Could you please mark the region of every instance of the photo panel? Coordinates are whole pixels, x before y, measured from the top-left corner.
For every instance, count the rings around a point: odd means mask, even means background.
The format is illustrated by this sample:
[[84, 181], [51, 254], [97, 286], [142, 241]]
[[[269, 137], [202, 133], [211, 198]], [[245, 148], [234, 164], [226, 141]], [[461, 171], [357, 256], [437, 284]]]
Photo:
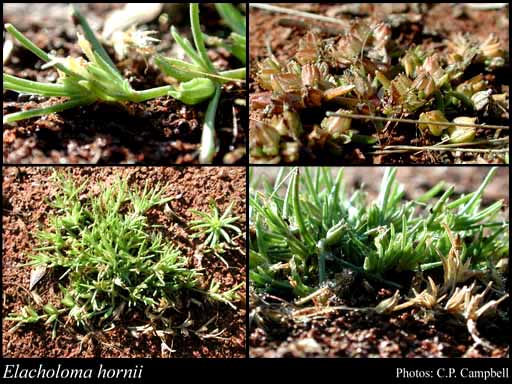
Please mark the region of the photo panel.
[[249, 337], [250, 357], [440, 358], [507, 357], [509, 349], [508, 321], [509, 194], [509, 169], [504, 167], [281, 167], [253, 167], [250, 172], [249, 215]]
[[509, 18], [507, 4], [427, 3], [399, 3], [387, 4], [365, 3], [336, 4], [330, 3], [289, 3], [273, 4], [249, 3], [250, 112], [249, 133], [250, 164], [350, 165], [355, 164], [458, 164], [465, 163], [508, 164], [509, 142]]
[[245, 358], [246, 236], [246, 194], [245, 167], [3, 167], [3, 259], [2, 266], [3, 310], [2, 328], [3, 332], [3, 358], [105, 358], [116, 357], [139, 358], [181, 357]]
[[246, 164], [247, 111], [246, 93], [246, 4], [216, 3], [4, 3], [3, 100], [4, 163], [15, 164], [171, 164]]

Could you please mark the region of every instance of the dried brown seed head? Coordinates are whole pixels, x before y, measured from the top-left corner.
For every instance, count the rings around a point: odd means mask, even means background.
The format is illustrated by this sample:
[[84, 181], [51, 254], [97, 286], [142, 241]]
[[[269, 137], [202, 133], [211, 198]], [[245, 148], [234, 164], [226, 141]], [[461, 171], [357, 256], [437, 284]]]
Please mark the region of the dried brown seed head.
[[258, 83], [263, 89], [272, 90], [271, 80], [271, 76], [280, 73], [282, 69], [281, 65], [275, 58], [271, 57], [267, 58], [258, 64]]
[[454, 235], [449, 227], [446, 223], [442, 223], [447, 233], [451, 243], [451, 248], [447, 256], [440, 255], [443, 266], [444, 276], [443, 293], [448, 291], [453, 292], [457, 283], [465, 282], [470, 277], [474, 276], [474, 272], [469, 269], [471, 261], [469, 257], [465, 262], [462, 259], [463, 248], [462, 250], [462, 243], [459, 235]]
[[473, 282], [471, 286], [457, 287], [447, 301], [444, 308], [448, 312], [454, 314], [463, 315], [464, 311], [470, 300], [473, 291], [476, 285], [476, 282]]
[[491, 33], [488, 37], [479, 47], [482, 56], [486, 59], [498, 57], [503, 57], [504, 53], [502, 48], [501, 43], [498, 37], [495, 33]]
[[280, 74], [274, 74], [270, 76], [271, 89], [275, 95], [283, 95], [289, 93], [293, 93], [300, 94], [302, 87], [301, 78], [297, 75], [289, 73], [282, 73]]
[[317, 66], [312, 64], [305, 64], [302, 68], [301, 78], [302, 80], [302, 85], [306, 87], [308, 87], [317, 88], [320, 80], [320, 72]]
[[412, 290], [415, 296], [407, 301], [399, 305], [395, 306], [394, 311], [402, 310], [411, 306], [417, 306], [428, 309], [434, 309], [447, 295], [443, 295], [439, 297], [438, 293], [439, 291], [437, 286], [429, 275], [428, 280], [429, 284], [427, 288], [420, 293], [419, 293], [413, 288]]
[[299, 41], [299, 47], [297, 52], [295, 56], [296, 60], [302, 65], [315, 62], [319, 57], [319, 44], [316, 37], [312, 32], [308, 32], [304, 38]]

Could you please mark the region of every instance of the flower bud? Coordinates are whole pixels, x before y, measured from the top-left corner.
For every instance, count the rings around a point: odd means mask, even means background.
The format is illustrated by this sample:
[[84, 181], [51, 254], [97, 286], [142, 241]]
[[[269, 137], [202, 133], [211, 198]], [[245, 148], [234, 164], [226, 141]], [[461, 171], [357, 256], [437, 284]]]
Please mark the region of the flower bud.
[[215, 85], [213, 81], [207, 78], [197, 78], [186, 82], [182, 82], [177, 89], [172, 90], [168, 92], [169, 95], [179, 100], [188, 105], [194, 105], [202, 102], [212, 97], [215, 92]]

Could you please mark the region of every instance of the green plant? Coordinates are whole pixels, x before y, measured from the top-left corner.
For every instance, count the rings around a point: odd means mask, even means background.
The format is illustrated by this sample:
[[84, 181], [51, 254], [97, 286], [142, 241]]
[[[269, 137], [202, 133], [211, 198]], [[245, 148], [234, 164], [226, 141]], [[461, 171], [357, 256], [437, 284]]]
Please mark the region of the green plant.
[[468, 330], [476, 345], [480, 345], [489, 350], [496, 349], [491, 343], [480, 336], [477, 327], [477, 319], [487, 313], [492, 313], [496, 311], [500, 303], [508, 299], [509, 294], [499, 289], [494, 290], [502, 296], [495, 300], [488, 300], [484, 303], [484, 298], [491, 288], [494, 282], [490, 280], [481, 294], [475, 294], [477, 280], [474, 280], [472, 284], [457, 288], [457, 283], [465, 283], [468, 279], [482, 276], [481, 271], [472, 271], [468, 268], [470, 260], [462, 265], [461, 258], [461, 248], [460, 237], [454, 237], [446, 223], [444, 226], [450, 238], [452, 248], [446, 257], [441, 255], [444, 274], [444, 284], [439, 287], [429, 275], [428, 278], [428, 285], [426, 289], [418, 293], [415, 288], [410, 288], [415, 296], [400, 304], [399, 305], [400, 293], [397, 289], [393, 296], [382, 301], [373, 309], [378, 313], [390, 313], [403, 310], [413, 306], [429, 316], [443, 313], [455, 316], [454, 320], [465, 322]]
[[4, 28], [27, 49], [46, 62], [45, 67], [53, 66], [58, 70], [59, 76], [57, 84], [49, 84], [21, 79], [3, 72], [3, 88], [18, 92], [43, 96], [68, 97], [68, 101], [48, 107], [15, 113], [4, 116], [3, 122], [8, 123], [61, 111], [79, 106], [91, 104], [98, 101], [119, 103], [128, 102], [138, 102], [169, 95], [179, 99], [188, 104], [195, 104], [211, 97], [215, 91], [211, 80], [202, 78], [183, 84], [177, 89], [170, 85], [141, 91], [134, 90], [126, 79], [124, 79], [90, 28], [86, 20], [79, 12], [72, 4], [72, 13], [82, 27], [85, 37], [78, 33], [78, 43], [87, 59], [70, 57], [60, 58], [48, 54], [40, 49], [13, 26], [9, 24]]
[[[164, 96], [171, 96], [189, 105], [194, 105], [210, 99], [205, 116], [200, 153], [200, 163], [211, 163], [216, 152], [215, 119], [221, 91], [221, 85], [229, 81], [237, 81], [245, 78], [245, 67], [232, 70], [217, 72], [207, 54], [199, 22], [199, 5], [193, 2], [190, 6], [190, 21], [195, 47], [172, 27], [171, 33], [176, 42], [182, 47], [192, 63], [155, 54], [154, 59], [156, 64], [164, 73], [175, 78], [180, 82], [177, 87], [170, 85], [139, 91], [133, 89], [127, 80], [122, 76], [88, 24], [75, 5], [71, 4], [72, 16], [82, 27], [85, 37], [78, 33], [78, 43], [87, 59], [70, 57], [60, 58], [48, 54], [39, 48], [13, 26], [7, 23], [5, 28], [22, 46], [40, 58], [47, 64], [42, 68], [54, 66], [60, 75], [55, 85], [27, 80], [3, 73], [3, 88], [17, 92], [48, 97], [67, 97], [67, 101], [47, 107], [9, 114], [3, 117], [4, 124], [91, 104], [98, 101], [115, 103], [140, 102]], [[242, 15], [234, 16], [237, 9], [230, 10], [228, 3], [219, 7], [225, 11], [222, 15], [230, 20], [229, 26], [239, 25]], [[245, 54], [245, 36], [234, 34], [233, 54], [238, 56], [242, 48]], [[146, 39], [153, 39], [146, 35]]]
[[[336, 43], [330, 38], [323, 38], [315, 32], [310, 31], [299, 41], [293, 57], [282, 60], [284, 52], [278, 55], [269, 48], [268, 56], [256, 63], [254, 86], [266, 91], [251, 96], [250, 157], [252, 163], [294, 163], [308, 161], [328, 163], [352, 152], [355, 146], [367, 157], [422, 151], [429, 151], [434, 159], [438, 152], [453, 152], [457, 151], [487, 153], [490, 159], [498, 156], [504, 159], [508, 151], [508, 98], [508, 90], [501, 94], [495, 94], [500, 85], [487, 80], [480, 71], [485, 66], [490, 73], [508, 63], [508, 54], [496, 34], [492, 34], [484, 41], [479, 41], [468, 34], [455, 35], [445, 40], [441, 51], [426, 43], [417, 46], [393, 40], [397, 26], [388, 20], [360, 19], [348, 25], [347, 21], [265, 4], [250, 3], [249, 6], [343, 25], [347, 33], [336, 37]], [[392, 123], [407, 136], [416, 125], [429, 145], [385, 145], [377, 138]], [[491, 128], [500, 130], [494, 136], [488, 133]], [[290, 113], [296, 122], [291, 124]]]
[[216, 301], [222, 302], [230, 306], [234, 309], [237, 309], [232, 303], [239, 300], [237, 292], [245, 283], [241, 283], [235, 286], [229, 290], [224, 292], [219, 292], [220, 288], [220, 283], [213, 279], [212, 278], [210, 286], [207, 292], [212, 299]]
[[[10, 315], [5, 319], [21, 324], [37, 322], [41, 320], [54, 324], [54, 329], [64, 317], [66, 322], [87, 329], [96, 329], [112, 323], [130, 309], [137, 309], [146, 316], [146, 322], [167, 314], [173, 309], [178, 298], [190, 289], [213, 297], [200, 288], [200, 272], [190, 267], [186, 257], [182, 255], [180, 250], [165, 238], [158, 226], [150, 223], [146, 212], [169, 201], [171, 197], [164, 197], [165, 187], [158, 185], [150, 186], [148, 182], [143, 189], [130, 189], [127, 181], [116, 177], [110, 184], [100, 184], [97, 193], [86, 193], [87, 182], [77, 186], [70, 176], [55, 172], [52, 179], [59, 186], [51, 202], [53, 212], [48, 219], [49, 227], [37, 233], [39, 245], [30, 256], [30, 261], [26, 264], [35, 268], [42, 267], [59, 274], [61, 296], [60, 305], [48, 303], [42, 307], [43, 312], [39, 313], [30, 305], [23, 308], [20, 313]], [[227, 300], [223, 293], [217, 293], [223, 303]]]
[[387, 168], [382, 180], [378, 198], [369, 204], [362, 188], [350, 195], [346, 193], [342, 168], [334, 178], [330, 168], [317, 168], [315, 175], [307, 168], [282, 168], [273, 185], [264, 182], [260, 190], [252, 189], [250, 193], [250, 223], [252, 230], [249, 261], [251, 283], [257, 290], [303, 297], [329, 281], [343, 268], [350, 268], [373, 280], [396, 287], [396, 283], [388, 279], [389, 272], [409, 270], [416, 271], [442, 267], [445, 262], [439, 255], [447, 255], [451, 248], [451, 240], [445, 226], [460, 237], [461, 249], [456, 263], [482, 271], [508, 254], [508, 222], [499, 217], [502, 200], [481, 209], [483, 191], [497, 170], [492, 169], [476, 191], [451, 200], [455, 188], [441, 182], [416, 200], [406, 200], [404, 188], [396, 180], [396, 168]]
[[235, 232], [240, 235], [242, 233], [240, 228], [232, 224], [240, 218], [237, 216], [230, 216], [232, 211], [233, 201], [221, 216], [218, 209], [214, 201], [210, 201], [210, 213], [206, 213], [193, 209], [190, 210], [191, 212], [200, 217], [200, 218], [190, 222], [190, 229], [196, 232], [191, 238], [197, 238], [203, 236], [207, 236], [203, 244], [207, 247], [214, 249], [221, 243], [224, 241], [229, 244], [234, 243], [228, 232], [230, 230]]
[[207, 42], [216, 45], [222, 46], [230, 52], [236, 57], [245, 65], [246, 63], [246, 24], [245, 19], [237, 9], [236, 7], [228, 3], [215, 3], [215, 6], [218, 12], [227, 25], [231, 28], [232, 32], [227, 40], [219, 39], [211, 36], [207, 36]]
[[[246, 71], [245, 67], [229, 71], [218, 73], [208, 56], [203, 35], [201, 31], [199, 20], [199, 5], [195, 3], [190, 3], [190, 21], [194, 45], [187, 39], [179, 34], [174, 26], [171, 29], [171, 34], [176, 42], [183, 50], [192, 63], [160, 55], [155, 55], [155, 62], [162, 72], [180, 81], [191, 81], [191, 79], [208, 79], [214, 83], [214, 90], [208, 98], [212, 96], [207, 109], [202, 133], [200, 154], [199, 158], [201, 163], [211, 163], [216, 152], [216, 142], [215, 121], [216, 113], [220, 97], [222, 84], [228, 81], [233, 81], [245, 79]], [[236, 9], [227, 4], [219, 7], [225, 11], [221, 14], [226, 20], [230, 20], [228, 24], [233, 27], [238, 26], [243, 21], [240, 14], [236, 15]], [[232, 52], [238, 52], [242, 50], [241, 41], [244, 41], [243, 49], [245, 57], [245, 36], [238, 35], [234, 40], [239, 42], [234, 44]]]

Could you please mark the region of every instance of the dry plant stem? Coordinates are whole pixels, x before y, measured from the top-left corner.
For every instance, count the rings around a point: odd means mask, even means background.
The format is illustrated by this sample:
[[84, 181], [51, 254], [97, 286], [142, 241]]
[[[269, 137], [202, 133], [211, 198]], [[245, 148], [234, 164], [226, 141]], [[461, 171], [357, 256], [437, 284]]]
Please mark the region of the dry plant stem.
[[[480, 140], [472, 142], [464, 143], [451, 144], [447, 144], [437, 143], [431, 147], [446, 148], [452, 148], [465, 147], [473, 145], [497, 144], [509, 142], [509, 137], [504, 137], [506, 138], [492, 139]], [[385, 150], [388, 149], [402, 149], [403, 145], [394, 145], [382, 146], [376, 145], [372, 148]], [[432, 146], [426, 146], [429, 148]]]
[[[333, 116], [348, 117], [356, 119], [364, 119], [389, 122], [387, 121], [402, 123], [420, 124], [425, 122], [420, 120], [408, 119], [393, 118], [374, 116], [358, 114], [354, 114], [334, 112], [327, 111], [326, 116]], [[504, 129], [508, 130], [510, 126], [494, 125], [487, 125], [471, 124], [461, 123], [441, 122], [429, 121], [428, 124], [447, 126], [473, 127], [487, 129]]]
[[401, 153], [413, 151], [429, 151], [446, 152], [444, 151], [453, 152], [464, 152], [487, 153], [508, 153], [510, 149], [493, 149], [471, 148], [459, 148], [439, 147], [431, 146], [433, 147], [424, 146], [426, 147], [404, 146], [400, 146], [400, 149], [378, 151], [368, 152], [368, 154], [380, 154]]
[[305, 17], [310, 19], [342, 25], [344, 27], [349, 27], [349, 24], [345, 21], [324, 16], [295, 10], [263, 3], [250, 3], [249, 6], [251, 7], [275, 12], [288, 14], [301, 17]]
[[[311, 29], [311, 25], [303, 21], [299, 20], [291, 19], [287, 18], [283, 18], [277, 21], [279, 25], [287, 28], [291, 27], [295, 27], [300, 28], [307, 30]], [[337, 28], [332, 28], [328, 26], [320, 25], [316, 26], [315, 24], [314, 28], [319, 30], [330, 35], [345, 35], [344, 31]]]
[[324, 318], [328, 315], [335, 312], [342, 311], [370, 312], [374, 311], [375, 309], [371, 307], [365, 307], [357, 308], [345, 306], [334, 306], [332, 307], [309, 307], [294, 311], [291, 316], [295, 322], [301, 322], [315, 318], [315, 317]]
[[481, 337], [476, 325], [478, 325], [477, 324], [476, 320], [470, 319], [468, 319], [466, 324], [467, 326], [468, 331], [475, 342], [476, 345], [480, 345], [486, 349], [490, 351], [494, 350], [497, 348], [496, 347], [486, 340]]

